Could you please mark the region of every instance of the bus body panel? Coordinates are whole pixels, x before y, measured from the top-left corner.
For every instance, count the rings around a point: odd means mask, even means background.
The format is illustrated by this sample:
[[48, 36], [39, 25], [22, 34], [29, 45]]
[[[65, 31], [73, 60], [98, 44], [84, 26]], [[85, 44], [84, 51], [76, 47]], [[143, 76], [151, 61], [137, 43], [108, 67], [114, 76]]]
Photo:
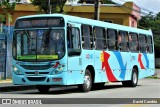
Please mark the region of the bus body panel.
[[[94, 83], [107, 82], [122, 81], [131, 80], [132, 71], [133, 67], [137, 67], [139, 80], [140, 79], [149, 76], [153, 75], [155, 73], [154, 58], [154, 50], [153, 48], [153, 53], [151, 53], [129, 52], [131, 51], [123, 52], [119, 51], [121, 50], [111, 51], [107, 49], [103, 50], [98, 50], [94, 49], [88, 50], [82, 48], [82, 42], [81, 44], [81, 54], [78, 56], [68, 56], [67, 43], [67, 36], [66, 38], [67, 30], [67, 23], [75, 24], [74, 25], [74, 27], [78, 27], [80, 30], [80, 34], [81, 35], [81, 24], [85, 24], [93, 26], [98, 26], [103, 27], [107, 29], [110, 28], [110, 29], [123, 30], [123, 31], [139, 33], [148, 35], [152, 35], [152, 32], [150, 31], [143, 30], [114, 24], [98, 21], [82, 18], [72, 16], [56, 14], [52, 14], [54, 15], [40, 15], [26, 16], [22, 18], [37, 17], [53, 17], [60, 16], [64, 18], [65, 22], [65, 46], [66, 52], [64, 58], [61, 59], [56, 61], [50, 61], [55, 64], [58, 62], [65, 65], [64, 70], [59, 74], [51, 74], [51, 72], [56, 71], [52, 68], [51, 68], [44, 70], [39, 70], [37, 71], [40, 72], [49, 72], [49, 74], [43, 75], [37, 75], [35, 74], [31, 76], [32, 75], [18, 75], [13, 72], [12, 75], [14, 84], [18, 84], [37, 85], [70, 85], [83, 84], [84, 80], [85, 70], [86, 70], [88, 66], [92, 66], [94, 70], [95, 71], [90, 71], [95, 73]], [[21, 67], [16, 63], [22, 61], [17, 61], [13, 60], [13, 66], [17, 67], [18, 69], [22, 70], [23, 74], [25, 72], [34, 72], [38, 70], [34, 70], [27, 70]], [[27, 78], [30, 77], [45, 77], [44, 81], [29, 81]], [[54, 82], [52, 78], [62, 78], [62, 81], [58, 82]], [[31, 62], [23, 62], [27, 65], [35, 65]], [[45, 64], [50, 63], [48, 62], [44, 62]], [[47, 79], [49, 79], [49, 82], [47, 82]], [[21, 19], [20, 17], [16, 20]], [[81, 39], [82, 37], [80, 36], [80, 41]], [[44, 63], [39, 62], [42, 64]], [[39, 65], [41, 64], [36, 64]]]
[[[64, 85], [68, 84], [66, 83], [68, 72], [64, 72], [60, 74], [54, 75], [37, 76], [29, 76], [21, 75], [17, 75], [13, 72], [12, 71], [13, 79], [12, 77], [13, 81], [13, 84], [18, 85]], [[53, 81], [53, 78], [62, 78], [62, 81], [58, 81], [57, 83], [57, 81]], [[32, 79], [31, 78], [33, 79], [31, 80], [28, 79], [28, 78]], [[38, 81], [37, 79], [42, 79]], [[37, 81], [32, 80], [35, 79]], [[49, 79], [48, 81], [46, 80]], [[43, 79], [44, 78], [46, 79]]]

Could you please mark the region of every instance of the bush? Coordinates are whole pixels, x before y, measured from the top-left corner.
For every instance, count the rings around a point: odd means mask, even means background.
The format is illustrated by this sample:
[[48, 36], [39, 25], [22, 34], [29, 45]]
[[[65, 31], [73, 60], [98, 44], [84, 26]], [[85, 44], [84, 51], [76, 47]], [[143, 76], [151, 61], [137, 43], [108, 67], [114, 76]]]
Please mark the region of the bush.
[[154, 44], [155, 54], [155, 58], [160, 58], [160, 35], [154, 35]]

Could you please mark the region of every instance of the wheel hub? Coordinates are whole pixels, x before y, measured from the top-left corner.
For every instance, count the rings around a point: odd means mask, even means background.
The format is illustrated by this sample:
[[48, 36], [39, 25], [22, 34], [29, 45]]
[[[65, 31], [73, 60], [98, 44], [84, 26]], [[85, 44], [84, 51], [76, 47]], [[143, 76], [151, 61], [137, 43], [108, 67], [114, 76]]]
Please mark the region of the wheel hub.
[[135, 72], [133, 74], [133, 81], [135, 85], [137, 82], [137, 76]]
[[87, 74], [84, 79], [84, 84], [86, 88], [89, 88], [91, 83], [91, 80], [89, 76]]

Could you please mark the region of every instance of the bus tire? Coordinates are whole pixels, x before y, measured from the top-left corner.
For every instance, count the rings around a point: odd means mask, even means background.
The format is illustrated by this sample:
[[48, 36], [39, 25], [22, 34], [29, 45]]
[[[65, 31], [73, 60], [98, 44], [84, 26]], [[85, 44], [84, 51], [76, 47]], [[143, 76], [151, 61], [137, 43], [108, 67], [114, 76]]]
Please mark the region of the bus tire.
[[84, 83], [79, 85], [78, 86], [79, 90], [82, 92], [89, 92], [91, 90], [92, 86], [92, 77], [91, 73], [89, 69], [86, 69], [84, 79]]
[[37, 85], [36, 87], [39, 92], [42, 93], [48, 93], [49, 90], [51, 86], [49, 85]]
[[138, 83], [138, 73], [136, 68], [133, 68], [132, 73], [131, 80], [129, 81], [122, 81], [123, 86], [132, 87], [136, 87]]

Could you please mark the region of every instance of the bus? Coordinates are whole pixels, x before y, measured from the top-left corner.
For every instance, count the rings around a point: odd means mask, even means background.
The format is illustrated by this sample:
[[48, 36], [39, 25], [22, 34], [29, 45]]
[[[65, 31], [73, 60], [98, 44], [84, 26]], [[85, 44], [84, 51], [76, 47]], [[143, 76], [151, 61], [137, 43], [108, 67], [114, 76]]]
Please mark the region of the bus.
[[99, 87], [103, 87], [106, 82], [122, 82], [122, 85], [132, 87], [136, 87], [139, 79], [141, 79], [153, 75], [155, 71], [154, 48], [153, 35], [151, 30], [144, 30], [120, 25], [106, 22], [83, 18], [68, 15], [58, 14], [43, 14], [41, 15], [35, 15], [20, 17], [16, 20], [14, 28], [13, 41], [12, 53], [13, 57], [12, 64], [12, 71], [13, 84], [18, 85], [36, 85], [38, 90], [42, 93], [47, 93], [52, 86], [57, 86], [77, 85], [79, 90], [83, 92], [88, 92], [92, 89]]

